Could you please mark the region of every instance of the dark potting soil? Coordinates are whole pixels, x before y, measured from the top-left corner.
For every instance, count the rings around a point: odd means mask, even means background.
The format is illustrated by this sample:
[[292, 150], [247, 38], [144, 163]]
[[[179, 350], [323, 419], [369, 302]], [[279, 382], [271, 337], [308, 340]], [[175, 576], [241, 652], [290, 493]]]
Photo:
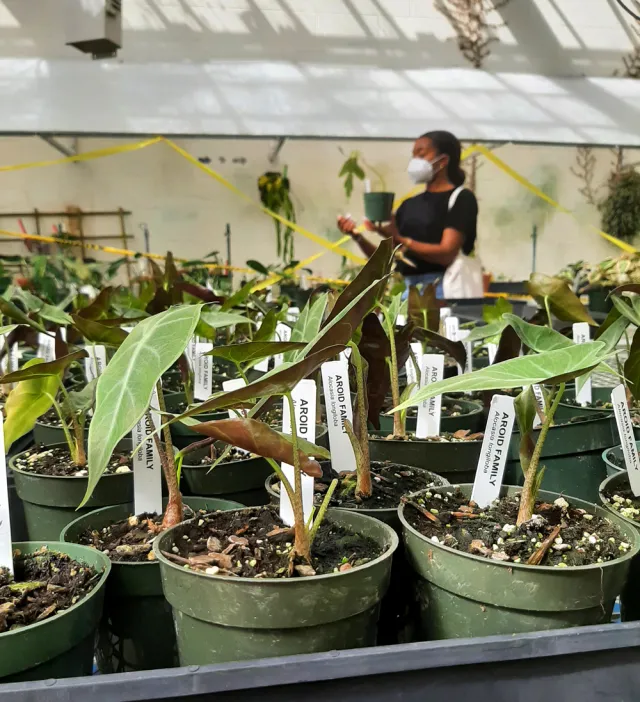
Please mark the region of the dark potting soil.
[[610, 507], [624, 517], [633, 521], [640, 522], [640, 499], [634, 495], [627, 481], [624, 486], [620, 486], [614, 489], [607, 486], [603, 494], [606, 501]]
[[384, 551], [370, 538], [349, 531], [325, 518], [313, 543], [311, 568], [304, 564], [294, 563], [295, 567], [290, 571], [291, 554], [295, 533], [281, 521], [276, 510], [269, 506], [250, 509], [215, 513], [183, 524], [176, 528], [175, 539], [169, 552], [163, 552], [164, 556], [179, 565], [211, 575], [239, 576], [253, 578], [284, 578], [326, 574], [334, 572], [345, 571], [364, 564], [380, 556]]
[[170, 374], [163, 375], [161, 380], [163, 392], [166, 393], [176, 393], [184, 391], [182, 380], [180, 374], [172, 373], [168, 373]]
[[[497, 561], [559, 567], [579, 566], [607, 562], [625, 555], [631, 547], [618, 530], [610, 521], [588, 513], [582, 509], [572, 507], [562, 496], [553, 503], [536, 503], [533, 519], [519, 527], [516, 526], [519, 504], [519, 495], [505, 497], [495, 501], [489, 508], [481, 509], [459, 491], [441, 491], [439, 493], [428, 491], [407, 505], [405, 513], [408, 522], [425, 537], [456, 550], [481, 556]], [[538, 562], [529, 562], [536, 555]]]
[[455, 432], [456, 433], [443, 432], [439, 435], [430, 437], [417, 439], [414, 433], [407, 432], [405, 437], [396, 436], [390, 433], [386, 437], [382, 437], [374, 435], [370, 435], [370, 439], [398, 440], [411, 441], [445, 443], [453, 443], [473, 441], [479, 441], [483, 439], [484, 433], [472, 433], [468, 430], [463, 429]]
[[54, 407], [38, 419], [38, 423], [48, 426], [53, 427], [60, 428], [62, 425], [60, 418]]
[[43, 548], [34, 554], [21, 555], [18, 551], [14, 552], [14, 577], [5, 569], [0, 569], [0, 634], [15, 629], [45, 620], [66, 609], [85, 597], [97, 584], [101, 576], [95, 569], [73, 560], [67, 555]]
[[[210, 466], [216, 461], [218, 457], [224, 453], [224, 449], [217, 450], [212, 444], [210, 448], [210, 453], [201, 458], [198, 462], [193, 462], [189, 461], [189, 454], [186, 454], [184, 464], [190, 466], [195, 465]], [[254, 455], [236, 447], [230, 447], [229, 451], [218, 463], [225, 463], [242, 460], [255, 457], [255, 453]]]
[[[155, 555], [152, 550], [152, 542], [162, 530], [162, 516], [154, 513], [146, 513], [119, 521], [98, 530], [86, 529], [78, 538], [77, 543], [89, 546], [101, 551], [110, 558], [111, 562], [142, 562], [155, 560]], [[182, 517], [186, 520], [209, 513], [204, 511], [195, 511], [184, 504]]]
[[[14, 458], [14, 465], [20, 470], [41, 475], [63, 477], [85, 477], [89, 474], [86, 468], [81, 468], [72, 462], [69, 450], [66, 446], [62, 447], [47, 448], [41, 445], [30, 449], [20, 454]], [[109, 474], [120, 473], [129, 473], [132, 469], [132, 458], [125, 452], [113, 454], [108, 464], [105, 472]]]
[[[333, 494], [329, 504], [333, 507], [343, 507], [353, 509], [370, 509], [397, 508], [403, 495], [419, 491], [429, 487], [441, 486], [444, 482], [427, 480], [424, 473], [404, 465], [400, 465], [389, 462], [371, 462], [372, 495], [368, 498], [359, 498], [355, 497], [356, 477], [353, 473], [332, 474], [330, 461], [321, 461], [320, 464], [323, 469], [323, 479], [315, 481], [314, 487], [315, 491], [314, 502], [317, 506], [321, 505], [332, 479], [337, 476], [340, 481]], [[280, 489], [280, 483], [274, 483], [273, 487], [278, 493]]]
[[[465, 409], [454, 399], [445, 397], [442, 402], [441, 412], [441, 416], [445, 418], [450, 418], [459, 417], [470, 413]], [[418, 407], [410, 407], [407, 411], [407, 417], [417, 417], [418, 411]], [[389, 398], [387, 405], [383, 410], [385, 412], [390, 410], [393, 406], [391, 399]]]

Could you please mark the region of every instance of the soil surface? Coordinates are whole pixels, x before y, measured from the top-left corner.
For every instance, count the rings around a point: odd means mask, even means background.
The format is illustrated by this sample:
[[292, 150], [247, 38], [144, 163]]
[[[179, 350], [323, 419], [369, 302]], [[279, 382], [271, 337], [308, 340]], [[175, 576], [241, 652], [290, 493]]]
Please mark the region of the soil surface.
[[603, 494], [605, 499], [610, 507], [624, 517], [633, 521], [640, 522], [640, 499], [634, 495], [627, 480], [624, 485], [613, 489], [607, 486]]
[[616, 527], [607, 520], [570, 506], [562, 496], [553, 503], [536, 503], [533, 519], [519, 527], [516, 526], [519, 504], [519, 495], [505, 497], [497, 500], [487, 509], [481, 509], [459, 491], [444, 489], [438, 493], [429, 491], [414, 498], [405, 509], [406, 519], [416, 530], [433, 541], [461, 551], [504, 562], [560, 567], [576, 566], [607, 562], [625, 555], [631, 547]]
[[[87, 477], [88, 473], [87, 469], [79, 467], [71, 461], [71, 457], [67, 447], [48, 448], [41, 445], [30, 449], [14, 458], [15, 467], [26, 472], [42, 475], [64, 477]], [[123, 473], [129, 473], [132, 469], [132, 460], [127, 452], [117, 452], [112, 455], [105, 471], [106, 474]]]
[[41, 424], [52, 427], [61, 428], [62, 424], [58, 415], [55, 408], [51, 408], [48, 412], [41, 416], [37, 421]]
[[456, 433], [443, 432], [439, 435], [425, 438], [417, 439], [414, 433], [407, 432], [406, 437], [401, 437], [390, 434], [384, 437], [373, 435], [368, 436], [371, 439], [396, 440], [410, 441], [446, 443], [451, 443], [475, 441], [480, 441], [484, 438], [484, 433], [471, 433], [470, 430], [463, 429], [455, 432]]
[[[155, 560], [155, 555], [152, 550], [152, 542], [161, 531], [162, 515], [146, 513], [136, 516], [132, 516], [98, 530], [86, 529], [78, 538], [77, 543], [89, 546], [101, 551], [110, 558], [111, 562], [143, 562]], [[191, 519], [195, 516], [203, 516], [209, 513], [204, 511], [195, 511], [184, 504], [183, 515], [184, 520]]]
[[21, 555], [14, 551], [14, 577], [5, 569], [0, 569], [0, 634], [15, 629], [45, 620], [66, 609], [85, 597], [99, 582], [101, 574], [93, 568], [72, 560], [69, 556], [53, 551], [48, 551], [45, 547], [35, 554]]
[[[443, 485], [443, 480], [433, 474], [433, 479], [426, 473], [410, 467], [389, 462], [371, 462], [372, 495], [368, 498], [359, 498], [355, 497], [356, 477], [353, 473], [333, 473], [330, 461], [320, 461], [324, 474], [322, 479], [316, 480], [314, 485], [315, 491], [314, 502], [318, 507], [322, 502], [333, 478], [338, 477], [340, 481], [332, 496], [330, 503], [330, 507], [342, 507], [354, 509], [366, 509], [397, 508], [403, 495], [419, 491], [429, 487], [435, 487]], [[272, 486], [276, 492], [280, 492], [280, 483], [276, 482]]]
[[[184, 461], [184, 465], [191, 466], [211, 466], [224, 451], [224, 449], [217, 450], [212, 444], [210, 447], [210, 452], [199, 460], [200, 461], [189, 460], [189, 454], [186, 454]], [[255, 457], [257, 456], [236, 447], [231, 447], [228, 455], [221, 459], [219, 463], [227, 463]]]
[[[441, 415], [444, 418], [451, 418], [470, 415], [470, 413], [467, 409], [462, 407], [455, 399], [445, 397], [442, 402]], [[412, 417], [417, 418], [418, 412], [418, 407], [411, 407], [407, 409], [407, 417]], [[391, 398], [383, 410], [385, 412], [390, 410], [393, 406]]]
[[364, 564], [380, 556], [385, 551], [369, 538], [346, 530], [325, 518], [313, 543], [311, 566], [294, 562], [290, 557], [294, 539], [293, 528], [285, 527], [275, 508], [267, 507], [216, 513], [183, 524], [176, 528], [175, 539], [170, 551], [162, 554], [178, 565], [211, 575], [236, 576], [255, 578], [282, 578], [318, 575], [349, 570]]

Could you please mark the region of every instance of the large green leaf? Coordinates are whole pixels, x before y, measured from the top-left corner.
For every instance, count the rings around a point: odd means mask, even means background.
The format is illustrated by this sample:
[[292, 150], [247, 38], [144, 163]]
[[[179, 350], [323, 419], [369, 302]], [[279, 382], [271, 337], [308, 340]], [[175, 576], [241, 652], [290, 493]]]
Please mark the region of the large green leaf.
[[31, 365], [27, 364], [21, 369], [0, 377], [0, 384], [8, 384], [30, 379], [55, 375], [60, 376], [67, 367], [73, 363], [87, 357], [89, 353], [85, 350], [79, 350], [70, 354], [61, 357], [49, 362], [44, 362], [43, 359], [32, 359], [42, 361], [36, 365]]
[[93, 343], [109, 345], [110, 346], [118, 346], [124, 342], [128, 335], [124, 330], [118, 327], [107, 326], [100, 322], [92, 319], [81, 317], [78, 315], [73, 315], [73, 324], [84, 338]]
[[601, 341], [575, 345], [567, 348], [516, 358], [466, 374], [434, 383], [420, 390], [406, 402], [396, 407], [393, 411], [401, 410], [406, 407], [418, 405], [431, 397], [446, 393], [517, 388], [538, 383], [552, 383], [565, 382], [589, 371], [600, 363], [606, 356], [606, 347]]
[[90, 304], [77, 312], [77, 315], [88, 320], [95, 320], [106, 314], [108, 312], [114, 290], [112, 287], [105, 287]]
[[76, 391], [69, 391], [61, 404], [64, 415], [68, 416], [86, 412], [94, 405], [97, 379], [93, 379], [80, 390]]
[[[249, 418], [237, 418], [233, 419], [215, 420], [190, 426], [196, 432], [223, 442], [231, 446], [235, 446], [266, 458], [270, 458], [293, 465], [294, 461], [293, 449], [290, 437], [273, 430], [268, 424]], [[298, 448], [298, 456], [302, 471], [314, 477], [322, 477], [322, 471], [318, 463]]]
[[41, 318], [60, 325], [65, 325], [71, 323], [71, 318], [62, 310], [54, 306], [47, 303], [28, 291], [20, 288], [16, 291], [15, 297], [24, 304], [28, 311], [36, 314]]
[[[311, 341], [316, 339], [320, 331], [328, 301], [328, 294], [319, 295], [314, 301], [309, 301], [302, 311], [292, 330], [291, 337], [291, 342], [303, 342], [302, 349]], [[299, 356], [298, 351], [293, 351], [285, 355], [284, 361], [293, 361], [298, 360]]]
[[[640, 326], [640, 309], [636, 309], [636, 306], [633, 304], [633, 300], [625, 296], [624, 298], [616, 295], [612, 295], [611, 300], [614, 306], [619, 312], [623, 316], [636, 326]], [[640, 296], [635, 298], [640, 301]]]
[[629, 320], [621, 316], [620, 317], [608, 325], [602, 332], [597, 334], [594, 340], [600, 341], [604, 343], [608, 353], [613, 353], [616, 349], [619, 342], [622, 336], [629, 325]]
[[305, 343], [281, 342], [247, 342], [239, 344], [233, 344], [225, 346], [219, 346], [208, 352], [204, 355], [219, 357], [241, 365], [248, 363], [253, 362], [276, 355], [301, 349], [305, 347]]
[[570, 288], [566, 281], [539, 273], [532, 274], [528, 283], [528, 288], [530, 293], [543, 308], [545, 304], [545, 299], [547, 299], [551, 311], [559, 320], [571, 322], [586, 322], [592, 325], [597, 326], [587, 310]]
[[88, 452], [89, 485], [82, 504], [86, 503], [103, 473], [117, 443], [130, 432], [148, 408], [153, 390], [161, 376], [183, 353], [194, 332], [202, 309], [199, 304], [175, 307], [139, 323], [118, 349], [98, 380], [95, 411], [89, 429]]
[[547, 327], [531, 324], [512, 314], [505, 314], [504, 317], [506, 322], [512, 326], [525, 346], [537, 352], [543, 352], [572, 346], [574, 342], [556, 331]]
[[335, 357], [345, 349], [344, 345], [328, 347], [320, 351], [310, 355], [295, 363], [285, 363], [261, 377], [260, 379], [246, 386], [233, 391], [218, 394], [201, 404], [188, 410], [173, 421], [180, 421], [184, 418], [220, 409], [233, 408], [250, 400], [277, 395], [282, 395], [292, 389], [302, 380], [310, 375], [324, 362]]
[[[59, 387], [60, 375], [45, 375], [21, 381], [9, 394], [5, 406], [6, 418], [4, 422], [4, 432], [5, 451], [8, 451], [15, 440], [32, 430], [36, 421], [52, 407], [54, 398]], [[38, 365], [44, 365], [44, 360], [36, 358], [27, 362], [22, 370], [28, 371]]]
[[7, 317], [16, 322], [24, 324], [44, 333], [46, 331], [43, 326], [26, 314], [12, 302], [0, 298], [0, 312]]
[[267, 312], [259, 328], [255, 333], [253, 337], [255, 342], [262, 341], [271, 341], [274, 336], [277, 323], [277, 313], [272, 309]]
[[465, 339], [465, 343], [472, 343], [485, 340], [500, 335], [507, 325], [507, 320], [503, 319], [490, 322], [482, 326], [478, 326], [471, 330], [469, 336]]
[[230, 313], [221, 311], [221, 308], [213, 307], [208, 308], [206, 307], [202, 309], [201, 318], [203, 322], [214, 329], [217, 329], [232, 326], [238, 324], [254, 324], [254, 322], [246, 317], [236, 313]]
[[251, 291], [255, 284], [255, 279], [252, 279], [243, 286], [225, 301], [221, 308], [221, 312], [226, 312], [239, 305], [249, 298]]
[[629, 390], [636, 401], [640, 400], [640, 328], [638, 328], [634, 334], [628, 357], [624, 365], [624, 372]]

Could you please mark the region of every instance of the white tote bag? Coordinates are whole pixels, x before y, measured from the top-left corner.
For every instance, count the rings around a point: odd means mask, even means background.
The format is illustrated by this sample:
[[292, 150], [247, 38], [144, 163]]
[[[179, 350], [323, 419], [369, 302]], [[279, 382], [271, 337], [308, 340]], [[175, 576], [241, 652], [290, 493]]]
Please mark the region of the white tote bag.
[[[472, 258], [466, 255], [460, 250], [456, 258], [445, 272], [443, 279], [443, 291], [445, 299], [479, 298], [484, 296], [483, 273], [481, 261], [476, 255]], [[448, 209], [450, 212], [465, 186], [460, 186], [451, 194], [448, 205]]]

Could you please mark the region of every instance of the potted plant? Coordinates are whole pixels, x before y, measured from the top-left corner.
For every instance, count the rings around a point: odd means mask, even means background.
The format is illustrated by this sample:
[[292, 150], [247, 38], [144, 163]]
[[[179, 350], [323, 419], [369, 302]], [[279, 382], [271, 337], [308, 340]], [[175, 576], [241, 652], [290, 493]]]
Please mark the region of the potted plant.
[[[366, 218], [375, 223], [382, 223], [391, 221], [392, 217], [395, 194], [386, 191], [385, 179], [379, 171], [365, 161], [360, 151], [352, 151], [343, 164], [338, 177], [344, 178], [343, 185], [348, 201], [351, 197], [354, 186], [354, 178], [365, 182], [364, 206]], [[366, 177], [365, 168], [375, 176], [379, 187], [379, 191], [370, 191], [371, 180]]]
[[[527, 388], [516, 398], [516, 414], [520, 431], [520, 459], [525, 481], [522, 488], [503, 486], [498, 500], [482, 508], [469, 501], [472, 485], [463, 485], [450, 496], [441, 487], [413, 496], [414, 506], [404, 505], [400, 508], [406, 547], [420, 581], [421, 623], [430, 638], [441, 638], [523, 632], [608, 621], [615, 600], [624, 583], [631, 559], [640, 549], [637, 533], [621, 520], [588, 503], [539, 490], [544, 470], [541, 461], [542, 451], [567, 382], [590, 371], [606, 360], [617, 340], [613, 332], [598, 341], [567, 346], [505, 361], [499, 365], [427, 386], [394, 411], [443, 392], [458, 390], [490, 391], [505, 388]], [[533, 430], [537, 405], [530, 385], [544, 383], [552, 388], [542, 427], [535, 442]], [[538, 328], [539, 339], [549, 339], [549, 329]]]

